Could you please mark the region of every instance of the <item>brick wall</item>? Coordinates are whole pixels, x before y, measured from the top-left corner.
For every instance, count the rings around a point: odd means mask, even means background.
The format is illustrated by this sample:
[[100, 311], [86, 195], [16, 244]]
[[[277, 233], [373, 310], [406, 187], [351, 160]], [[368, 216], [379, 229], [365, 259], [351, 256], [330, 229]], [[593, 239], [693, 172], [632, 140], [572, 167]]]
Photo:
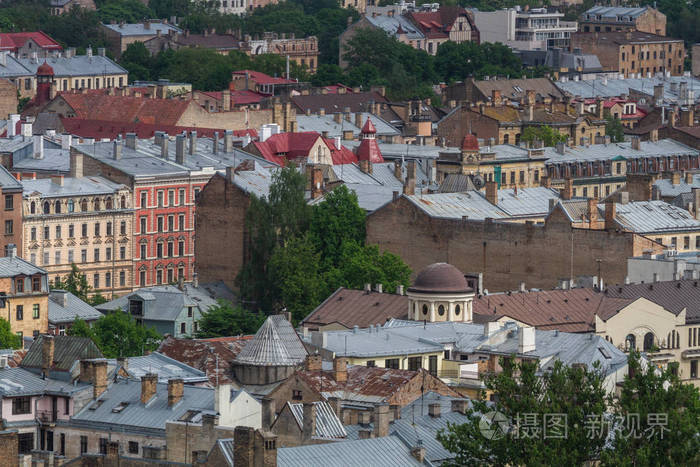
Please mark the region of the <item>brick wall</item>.
[[437, 262], [449, 262], [464, 272], [484, 272], [484, 287], [493, 291], [516, 289], [522, 281], [529, 287], [548, 288], [556, 287], [559, 279], [588, 275], [598, 275], [598, 259], [602, 259], [601, 274], [607, 283], [623, 283], [626, 275], [626, 258], [640, 255], [645, 248], [660, 250], [660, 246], [636, 234], [578, 229], [572, 229], [569, 223], [550, 221], [544, 226], [536, 226], [530, 223], [512, 224], [430, 218], [406, 198], [402, 197], [369, 215], [367, 219], [367, 242], [399, 255], [412, 268], [414, 275], [427, 265]]
[[438, 125], [437, 133], [439, 143], [443, 137], [447, 146], [453, 146], [460, 147], [464, 138], [471, 127], [471, 132], [479, 138], [499, 138], [499, 125], [497, 121], [488, 117], [483, 116], [476, 112], [472, 112], [468, 106], [463, 105], [441, 121]]
[[0, 467], [15, 467], [19, 465], [18, 458], [18, 435], [17, 431], [12, 430], [8, 431], [4, 431], [0, 432], [0, 454]]
[[17, 94], [17, 88], [13, 83], [6, 79], [0, 79], [0, 118], [5, 119], [9, 118], [9, 114], [17, 113], [17, 107], [18, 103]]

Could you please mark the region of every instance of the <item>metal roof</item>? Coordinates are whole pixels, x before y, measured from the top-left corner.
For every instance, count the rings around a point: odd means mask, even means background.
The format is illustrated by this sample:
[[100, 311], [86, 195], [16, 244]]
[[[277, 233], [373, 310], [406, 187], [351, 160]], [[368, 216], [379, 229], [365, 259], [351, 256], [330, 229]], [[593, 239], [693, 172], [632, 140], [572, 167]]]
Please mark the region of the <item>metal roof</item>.
[[671, 76], [667, 77], [633, 78], [614, 79], [602, 78], [574, 81], [569, 80], [563, 81], [555, 81], [555, 85], [562, 91], [574, 96], [579, 96], [583, 98], [604, 97], [616, 97], [624, 94], [629, 95], [631, 90], [642, 92], [653, 97], [653, 89], [655, 85], [664, 84], [664, 90], [663, 99], [665, 103], [675, 103], [681, 100], [679, 83], [685, 82], [689, 91], [700, 91], [700, 80], [689, 76]]
[[355, 329], [347, 331], [324, 331], [325, 341], [324, 349], [334, 352], [335, 356], [358, 357], [368, 357], [412, 354], [419, 353], [440, 352], [444, 349], [439, 343], [427, 341], [420, 341], [412, 337], [406, 337], [401, 334], [379, 327], [363, 329]]
[[[54, 344], [54, 360], [51, 371], [70, 371], [77, 361], [87, 359], [103, 358], [103, 354], [90, 338], [64, 335], [53, 336]], [[40, 335], [33, 342], [27, 353], [21, 362], [20, 367], [39, 369], [42, 367], [42, 351], [43, 341], [48, 337], [44, 335]]]
[[6, 52], [3, 52], [5, 60], [5, 64], [0, 66], [0, 77], [5, 78], [11, 78], [23, 76], [31, 76], [35, 74], [28, 70], [18, 59]]
[[[653, 200], [655, 201], [635, 201], [624, 204], [616, 203], [615, 208], [615, 221], [626, 229], [639, 233], [656, 234], [680, 231], [700, 231], [700, 221], [696, 220], [689, 212], [681, 208], [669, 204], [663, 201]], [[599, 204], [598, 207], [604, 217], [605, 204]]]
[[78, 76], [96, 76], [100, 77], [109, 74], [126, 74], [129, 72], [106, 56], [94, 55], [90, 56], [86, 55], [76, 55], [69, 58], [64, 56], [58, 57], [50, 57], [45, 59], [19, 58], [18, 60], [32, 75], [36, 74], [38, 68], [45, 62], [49, 64], [53, 69], [55, 78], [71, 77]]
[[635, 18], [647, 11], [648, 7], [614, 7], [596, 6], [589, 9], [582, 14], [582, 18], [587, 19], [587, 15], [591, 15], [600, 16], [604, 19], [612, 19], [617, 20], [617, 16], [626, 16], [631, 18]]
[[[214, 389], [188, 385], [184, 385], [182, 399], [172, 407], [168, 407], [168, 384], [157, 382], [156, 393], [148, 403], [144, 405], [140, 400], [142, 386], [140, 381], [131, 379], [118, 378], [97, 400], [92, 401], [78, 413], [67, 424], [79, 427], [109, 427], [118, 431], [128, 431], [142, 429], [152, 429], [164, 432], [167, 421], [176, 421], [189, 414], [188, 421], [196, 423], [201, 420], [201, 415], [207, 413], [213, 413], [214, 407]], [[121, 406], [121, 410], [112, 410]]]
[[46, 271], [19, 257], [0, 257], [0, 277], [14, 277], [18, 275], [23, 275], [30, 276], [36, 274], [40, 274], [47, 275]]
[[126, 187], [99, 176], [86, 176], [82, 177], [64, 177], [62, 185], [55, 182], [49, 178], [30, 180], [22, 180], [21, 184], [24, 188], [24, 196], [27, 197], [35, 193], [39, 193], [41, 197], [46, 198], [70, 196], [93, 195], [100, 195], [113, 194], [120, 189]]
[[417, 466], [423, 465], [410, 454], [411, 449], [395, 435], [386, 437], [376, 438], [285, 448], [277, 449], [277, 466], [282, 467], [326, 467], [330, 466], [359, 467], [378, 466], [389, 467], [394, 466], [398, 467]]
[[22, 185], [4, 166], [0, 166], [0, 187], [4, 190], [22, 190]]
[[234, 361], [239, 364], [266, 366], [284, 366], [297, 365], [305, 359], [308, 353], [296, 332], [284, 315], [274, 315], [268, 317], [252, 339], [248, 341]]
[[549, 212], [549, 206], [550, 200], [558, 200], [560, 197], [560, 192], [556, 189], [544, 187], [531, 187], [533, 188], [513, 189], [502, 189], [497, 191], [497, 206], [513, 217], [521, 217], [544, 216]]
[[[296, 117], [299, 132], [312, 131], [320, 133], [327, 130], [329, 138], [342, 137], [344, 131], [352, 131], [354, 139], [361, 135], [361, 128], [369, 117], [376, 129], [376, 134], [380, 136], [400, 136], [401, 132], [382, 118], [367, 112], [360, 112], [358, 113], [349, 113], [350, 121], [344, 118], [347, 114], [342, 114], [343, 118], [340, 123], [336, 122], [334, 114], [316, 115], [307, 115], [301, 114]], [[357, 115], [360, 115], [362, 124], [359, 128], [355, 124]]]
[[[208, 382], [208, 377], [204, 372], [157, 352], [154, 352], [148, 355], [127, 358], [127, 365], [125, 369], [131, 377], [138, 379], [149, 373], [156, 373], [160, 382], [167, 382], [169, 379], [178, 378], [182, 379], [186, 383]], [[113, 358], [109, 363], [116, 365], [117, 361]]]
[[182, 33], [182, 30], [170, 24], [156, 21], [149, 21], [148, 24], [144, 23], [116, 24], [102, 24], [102, 26], [118, 33], [122, 36], [156, 35], [160, 31], [162, 35], [167, 35], [171, 31], [178, 33]]
[[[66, 291], [54, 289], [50, 292], [48, 304], [48, 319], [51, 324], [72, 323], [78, 318], [87, 321], [95, 321], [103, 315], [93, 307], [80, 299], [71, 293]], [[65, 298], [65, 306], [62, 300]]]
[[431, 217], [455, 219], [460, 219], [465, 216], [471, 220], [483, 220], [487, 218], [500, 219], [505, 219], [511, 216], [499, 207], [492, 204], [479, 192], [466, 192], [464, 193], [443, 193], [416, 195], [402, 195]]
[[68, 173], [70, 170], [70, 151], [66, 149], [54, 149], [45, 147], [43, 158], [35, 158], [30, 154], [24, 157], [13, 158], [13, 170], [29, 172], [40, 172], [45, 171], [53, 173]]
[[398, 28], [401, 28], [408, 39], [414, 40], [418, 39], [420, 40], [424, 39], [424, 36], [420, 30], [413, 25], [408, 19], [401, 15], [395, 16], [380, 15], [372, 17], [371, 15], [365, 17], [366, 20], [374, 26], [383, 30], [390, 35], [397, 35]]
[[606, 161], [620, 157], [628, 160], [640, 158], [655, 157], [667, 157], [671, 155], [699, 155], [699, 151], [672, 139], [661, 139], [656, 142], [648, 141], [641, 141], [639, 150], [632, 149], [632, 142], [627, 142], [607, 144], [596, 144], [588, 146], [565, 147], [564, 154], [559, 154], [555, 147], [545, 147], [544, 151], [547, 158], [546, 165], [552, 165], [558, 163], [587, 162], [594, 161]]
[[658, 188], [659, 192], [662, 197], [675, 197], [684, 193], [691, 193], [693, 188], [700, 188], [700, 174], [693, 174], [693, 179], [691, 184], [686, 183], [686, 180], [681, 180], [680, 184], [674, 185], [670, 179], [662, 179], [654, 181], [654, 186]]
[[71, 394], [91, 387], [91, 384], [75, 382], [76, 383], [48, 378], [44, 379], [29, 371], [23, 368], [2, 368], [0, 371], [0, 398], [5, 397], [49, 394]]
[[[347, 437], [347, 433], [342, 423], [335, 412], [327, 402], [323, 401], [317, 401], [313, 403], [315, 407], [316, 413], [315, 431], [312, 436], [317, 439], [328, 439], [333, 440], [342, 439]], [[303, 403], [295, 403], [287, 402], [293, 415], [297, 422], [300, 428], [303, 427], [303, 421], [304, 417], [303, 410]]]

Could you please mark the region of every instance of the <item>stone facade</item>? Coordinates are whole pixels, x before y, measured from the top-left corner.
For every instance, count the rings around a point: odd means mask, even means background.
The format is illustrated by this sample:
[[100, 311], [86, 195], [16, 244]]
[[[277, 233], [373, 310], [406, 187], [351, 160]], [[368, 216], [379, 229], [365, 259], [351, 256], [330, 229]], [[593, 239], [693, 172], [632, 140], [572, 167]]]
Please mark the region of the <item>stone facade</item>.
[[16, 85], [7, 79], [0, 79], [0, 119], [8, 119], [10, 114], [14, 114], [17, 113], [18, 100], [17, 95], [18, 90]]
[[[399, 255], [415, 272], [434, 262], [448, 262], [463, 271], [482, 271], [484, 275], [484, 287], [493, 290], [517, 289], [523, 281], [530, 287], [547, 288], [555, 287], [561, 278], [602, 275], [611, 283], [623, 283], [627, 272], [626, 259], [631, 256], [640, 256], [645, 249], [661, 252], [661, 246], [646, 238], [631, 233], [572, 229], [570, 222], [558, 222], [551, 218], [542, 226], [528, 222], [524, 224], [466, 221], [431, 218], [407, 199], [403, 197], [370, 214], [367, 219], [367, 242]], [[600, 265], [595, 259], [602, 259]]]

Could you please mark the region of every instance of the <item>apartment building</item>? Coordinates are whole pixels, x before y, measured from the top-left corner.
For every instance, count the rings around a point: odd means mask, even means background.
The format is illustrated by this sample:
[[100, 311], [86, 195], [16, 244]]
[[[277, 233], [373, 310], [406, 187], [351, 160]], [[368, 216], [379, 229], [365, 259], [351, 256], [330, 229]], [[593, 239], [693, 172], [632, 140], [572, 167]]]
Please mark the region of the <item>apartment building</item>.
[[16, 249], [12, 248], [8, 250], [8, 256], [0, 258], [0, 316], [7, 317], [12, 331], [21, 337], [28, 336], [36, 336], [48, 332], [48, 304], [49, 288], [47, 272], [24, 260], [16, 255]]
[[22, 253], [31, 263], [41, 265], [47, 272], [51, 281], [59, 280], [69, 274], [73, 264], [77, 265], [94, 291], [108, 297], [122, 294], [131, 290], [133, 281], [132, 260], [132, 225], [133, 215], [131, 193], [127, 187], [98, 176], [84, 177], [67, 177], [57, 175], [50, 178], [21, 181], [24, 189], [23, 204], [23, 236]]
[[18, 248], [22, 243], [22, 184], [4, 167], [0, 165], [0, 189], [2, 193], [2, 225], [0, 225], [3, 234], [0, 239], [0, 243], [4, 256], [8, 256], [8, 250], [12, 248]]
[[183, 31], [175, 26], [164, 22], [153, 20], [146, 20], [140, 23], [127, 24], [123, 22], [111, 24], [101, 24], [100, 29], [104, 34], [110, 45], [110, 49], [117, 58], [124, 52], [129, 45], [136, 42], [140, 42], [144, 43], [148, 40], [160, 35], [177, 34], [183, 33]]
[[685, 46], [683, 40], [675, 39], [660, 35], [636, 31], [626, 31], [628, 32], [580, 33], [573, 34], [571, 38], [571, 49], [577, 48], [584, 52], [598, 56], [604, 71], [615, 71], [626, 77], [650, 77], [669, 73], [673, 76], [683, 75], [685, 55]]
[[666, 33], [666, 16], [655, 8], [650, 6], [634, 7], [617, 7], [595, 6], [580, 14], [579, 23], [580, 31], [585, 32], [615, 32], [638, 31], [664, 36]]

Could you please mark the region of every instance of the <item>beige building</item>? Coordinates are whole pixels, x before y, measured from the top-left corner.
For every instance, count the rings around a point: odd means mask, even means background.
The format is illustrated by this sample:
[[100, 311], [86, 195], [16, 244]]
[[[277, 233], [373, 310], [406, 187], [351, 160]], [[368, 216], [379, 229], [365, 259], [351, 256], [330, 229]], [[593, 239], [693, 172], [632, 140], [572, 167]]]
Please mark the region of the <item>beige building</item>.
[[48, 303], [49, 287], [46, 271], [16, 256], [16, 249], [11, 249], [5, 257], [0, 258], [0, 290], [2, 294], [0, 298], [0, 315], [9, 322], [11, 331], [21, 337], [37, 336], [48, 332]]
[[122, 22], [117, 24], [103, 24], [99, 27], [110, 45], [110, 49], [118, 58], [123, 53], [130, 44], [137, 42], [145, 42], [158, 36], [172, 34], [182, 34], [182, 30], [168, 23], [154, 20], [147, 20], [142, 23], [127, 24]]
[[73, 177], [53, 176], [52, 178], [22, 181], [24, 188], [23, 211], [23, 238], [22, 253], [31, 263], [40, 265], [47, 270], [51, 281], [63, 278], [70, 273], [72, 264], [76, 264], [87, 279], [90, 287], [109, 298], [132, 290], [132, 222], [133, 216], [131, 194], [128, 188], [98, 176], [84, 177]]

